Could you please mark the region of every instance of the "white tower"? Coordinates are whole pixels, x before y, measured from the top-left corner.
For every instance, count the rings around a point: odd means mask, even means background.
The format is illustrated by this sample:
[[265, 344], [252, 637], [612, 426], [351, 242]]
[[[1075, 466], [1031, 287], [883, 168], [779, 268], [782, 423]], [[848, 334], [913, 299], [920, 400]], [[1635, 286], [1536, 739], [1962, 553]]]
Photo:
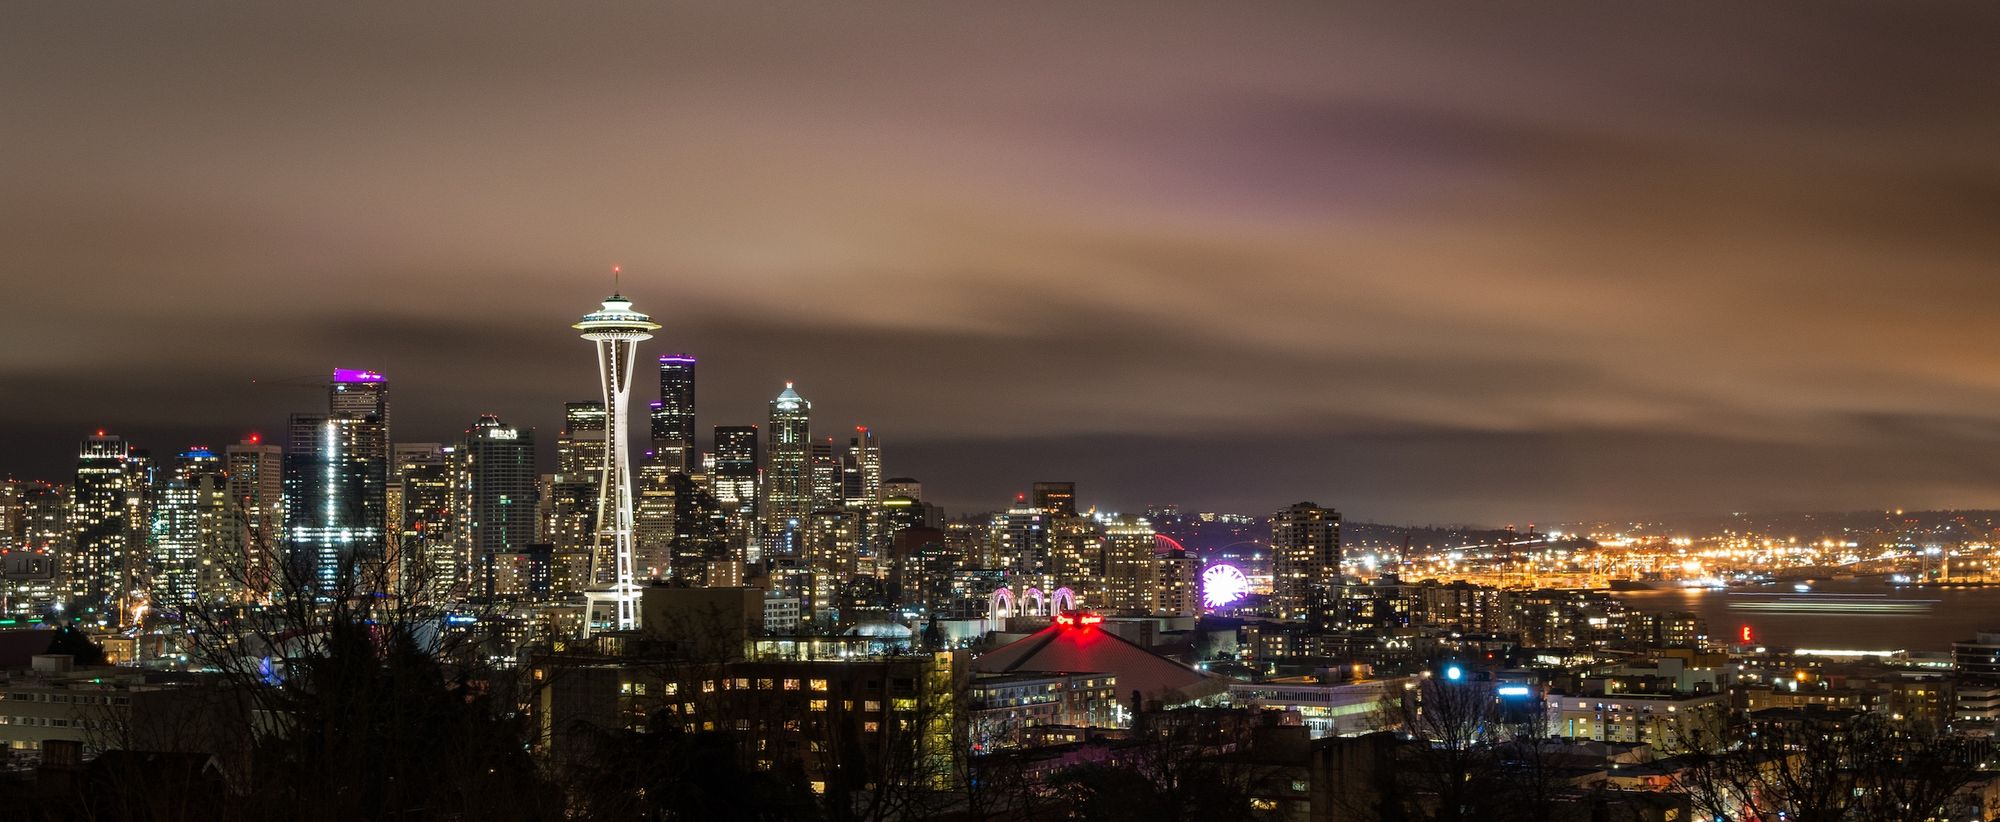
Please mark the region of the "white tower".
[[[631, 301], [615, 293], [603, 301], [601, 309], [587, 314], [572, 327], [582, 332], [581, 337], [596, 344], [606, 416], [604, 465], [599, 484], [598, 526], [592, 573], [593, 584], [609, 584], [608, 590], [590, 591], [586, 620], [586, 632], [596, 629], [598, 605], [607, 601], [616, 603], [615, 629], [630, 630], [638, 628], [638, 588], [635, 579], [633, 499], [628, 440], [628, 410], [638, 342], [650, 339], [653, 331], [662, 327], [644, 314], [632, 310]], [[596, 564], [609, 554], [616, 573], [609, 576]]]

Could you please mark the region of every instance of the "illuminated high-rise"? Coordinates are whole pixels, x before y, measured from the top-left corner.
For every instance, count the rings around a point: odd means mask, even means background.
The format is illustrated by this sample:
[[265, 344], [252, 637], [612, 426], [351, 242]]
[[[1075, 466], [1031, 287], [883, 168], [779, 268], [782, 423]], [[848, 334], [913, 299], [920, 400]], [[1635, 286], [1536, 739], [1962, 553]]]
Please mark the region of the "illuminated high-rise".
[[283, 455], [286, 506], [287, 568], [295, 587], [304, 586], [317, 595], [342, 595], [379, 589], [389, 582], [381, 562], [387, 555], [391, 518], [387, 496], [391, 456], [388, 435], [388, 385], [382, 373], [337, 367], [330, 381], [328, 411], [324, 414], [293, 414]]
[[1034, 507], [1043, 511], [1053, 517], [1075, 517], [1078, 513], [1075, 496], [1075, 483], [1066, 481], [1043, 481], [1032, 483], [1032, 503]]
[[832, 437], [813, 441], [810, 445], [808, 456], [809, 511], [835, 510], [843, 507], [843, 489], [842, 466]]
[[760, 459], [757, 426], [718, 426], [714, 428], [715, 449], [712, 482], [718, 502], [728, 511], [739, 512], [745, 517], [754, 520], [756, 509]]
[[1153, 616], [1191, 616], [1198, 613], [1199, 596], [1196, 584], [1197, 560], [1181, 547], [1172, 547], [1153, 556], [1148, 579], [1148, 594], [1151, 604], [1150, 611]]
[[1338, 512], [1303, 501], [1279, 511], [1273, 517], [1271, 542], [1273, 574], [1272, 608], [1278, 618], [1307, 621], [1323, 629], [1341, 622], [1337, 613], [1340, 579], [1340, 516]]
[[618, 631], [638, 628], [638, 588], [635, 578], [633, 491], [628, 429], [632, 380], [637, 360], [637, 344], [652, 337], [652, 332], [662, 327], [644, 314], [633, 310], [631, 301], [616, 293], [602, 301], [601, 308], [586, 315], [572, 327], [595, 346], [603, 402], [606, 410], [604, 463], [599, 483], [598, 558], [609, 554], [611, 568], [593, 568], [593, 580], [606, 588], [591, 592], [591, 613], [585, 621], [594, 632], [601, 623], [594, 612], [601, 603], [612, 603], [615, 615], [607, 624]]
[[245, 586], [241, 593], [248, 599], [262, 600], [269, 596], [278, 558], [278, 546], [284, 539], [284, 514], [282, 449], [274, 443], [265, 443], [260, 435], [254, 433], [225, 448], [226, 489], [233, 539], [227, 554], [239, 570], [233, 571]]
[[396, 483], [400, 491], [396, 505], [400, 531], [398, 559], [400, 574], [399, 594], [433, 605], [463, 593], [466, 575], [457, 512], [460, 474], [455, 469], [456, 453], [439, 442], [397, 443], [393, 448]]
[[139, 524], [134, 515], [135, 484], [144, 481], [138, 471], [132, 450], [123, 438], [100, 431], [81, 442], [70, 504], [71, 555], [64, 564], [72, 595], [85, 608], [95, 608], [117, 620], [113, 610], [130, 589]]
[[178, 455], [154, 509], [146, 575], [150, 600], [154, 609], [177, 610], [205, 601], [216, 602], [233, 598], [225, 553], [228, 496], [222, 458], [206, 447], [196, 446]]
[[536, 541], [535, 516], [538, 494], [533, 431], [507, 425], [494, 415], [483, 415], [468, 429], [456, 452], [459, 483], [456, 508], [460, 524], [460, 540], [465, 545], [472, 595], [489, 598], [495, 596], [497, 570], [507, 562], [498, 558], [526, 552]]
[[604, 469], [606, 417], [605, 406], [601, 401], [579, 401], [565, 404], [565, 424], [557, 439], [557, 472], [570, 480], [595, 482], [600, 479]]
[[787, 383], [784, 390], [770, 404], [766, 468], [760, 512], [767, 537], [778, 554], [797, 554], [798, 534], [812, 508], [812, 486], [808, 470], [811, 404], [797, 393], [792, 383]]
[[659, 372], [659, 401], [651, 406], [651, 439], [654, 458], [674, 472], [688, 472], [695, 469], [696, 450], [695, 383], [696, 358], [686, 353], [662, 354], [657, 361]]
[[1147, 519], [1127, 518], [1106, 526], [1104, 538], [1102, 588], [1104, 600], [1103, 609], [1120, 614], [1141, 614], [1150, 612], [1153, 604], [1149, 584], [1154, 573], [1153, 560], [1156, 545], [1155, 530]]
[[650, 451], [636, 465], [634, 512], [634, 556], [635, 578], [639, 580], [666, 579], [670, 574], [675, 518], [675, 478], [685, 478], [685, 474]]

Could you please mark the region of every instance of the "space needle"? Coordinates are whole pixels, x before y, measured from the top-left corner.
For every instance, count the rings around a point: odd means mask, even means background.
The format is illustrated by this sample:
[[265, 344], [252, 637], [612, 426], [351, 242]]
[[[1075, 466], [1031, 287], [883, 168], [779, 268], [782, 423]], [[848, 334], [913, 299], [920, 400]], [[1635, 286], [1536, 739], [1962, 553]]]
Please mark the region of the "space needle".
[[[635, 369], [637, 344], [652, 337], [651, 332], [661, 328], [645, 314], [632, 310], [632, 302], [615, 291], [603, 300], [600, 309], [589, 313], [571, 327], [595, 344], [606, 413], [604, 462], [599, 484], [598, 524], [592, 558], [592, 585], [609, 584], [609, 588], [587, 592], [586, 632], [594, 631], [599, 624], [597, 613], [602, 603], [615, 603], [615, 630], [632, 630], [638, 627], [638, 591], [635, 574], [633, 498], [627, 427], [632, 375]], [[607, 574], [601, 564], [608, 556], [615, 568], [615, 575]], [[613, 267], [614, 279], [620, 270]]]

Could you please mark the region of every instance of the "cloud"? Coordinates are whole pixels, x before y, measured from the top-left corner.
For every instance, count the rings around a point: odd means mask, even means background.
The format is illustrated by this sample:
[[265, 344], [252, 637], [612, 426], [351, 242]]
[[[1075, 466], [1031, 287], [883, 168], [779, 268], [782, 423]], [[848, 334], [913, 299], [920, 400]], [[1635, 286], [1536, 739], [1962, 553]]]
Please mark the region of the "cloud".
[[593, 391], [587, 354], [566, 328], [626, 266], [628, 292], [666, 325], [652, 350], [691, 350], [702, 358], [702, 424], [758, 421], [779, 382], [796, 379], [833, 430], [865, 422], [930, 485], [997, 502], [1033, 473], [1095, 477], [1107, 499], [1257, 507], [1295, 496], [1432, 519], [1838, 501], [1957, 504], [2000, 490], [1966, 469], [2000, 396], [2000, 344], [1986, 334], [2000, 219], [1999, 19], [1984, 7], [1827, 5], [1517, 10], [1263, 6], [758, 7], [711, 3], [587, 11], [447, 4], [266, 7], [224, 17], [147, 4], [23, 9], [0, 34], [1, 161], [0, 470], [60, 475], [73, 433], [104, 423], [169, 439], [272, 427], [315, 394], [258, 383], [361, 364], [392, 374], [399, 432], [444, 439], [487, 410], [552, 433], [562, 403]]

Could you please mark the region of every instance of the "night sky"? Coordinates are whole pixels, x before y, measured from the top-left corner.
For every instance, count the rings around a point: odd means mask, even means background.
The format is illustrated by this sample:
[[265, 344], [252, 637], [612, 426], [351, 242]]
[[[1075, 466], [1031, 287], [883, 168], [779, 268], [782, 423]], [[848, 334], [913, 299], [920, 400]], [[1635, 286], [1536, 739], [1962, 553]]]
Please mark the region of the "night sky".
[[316, 381], [338, 364], [390, 375], [398, 440], [444, 440], [487, 411], [555, 437], [562, 401], [595, 397], [591, 350], [566, 326], [608, 292], [610, 265], [624, 265], [624, 291], [665, 327], [647, 351], [700, 356], [700, 426], [757, 422], [788, 378], [813, 403], [820, 433], [876, 427], [892, 474], [915, 474], [950, 511], [997, 507], [1035, 479], [1075, 479], [1086, 504], [1261, 511], [1309, 498], [1365, 520], [1499, 523], [1687, 511], [2000, 506], [2000, 13], [1988, 3], [1539, 5], [1535, 17], [1498, 4], [1249, 4], [583, 3], [193, 4], [18, 2], [0, 15], [0, 475], [66, 477], [77, 437], [104, 425], [159, 453], [281, 428], [286, 412], [324, 407]]

